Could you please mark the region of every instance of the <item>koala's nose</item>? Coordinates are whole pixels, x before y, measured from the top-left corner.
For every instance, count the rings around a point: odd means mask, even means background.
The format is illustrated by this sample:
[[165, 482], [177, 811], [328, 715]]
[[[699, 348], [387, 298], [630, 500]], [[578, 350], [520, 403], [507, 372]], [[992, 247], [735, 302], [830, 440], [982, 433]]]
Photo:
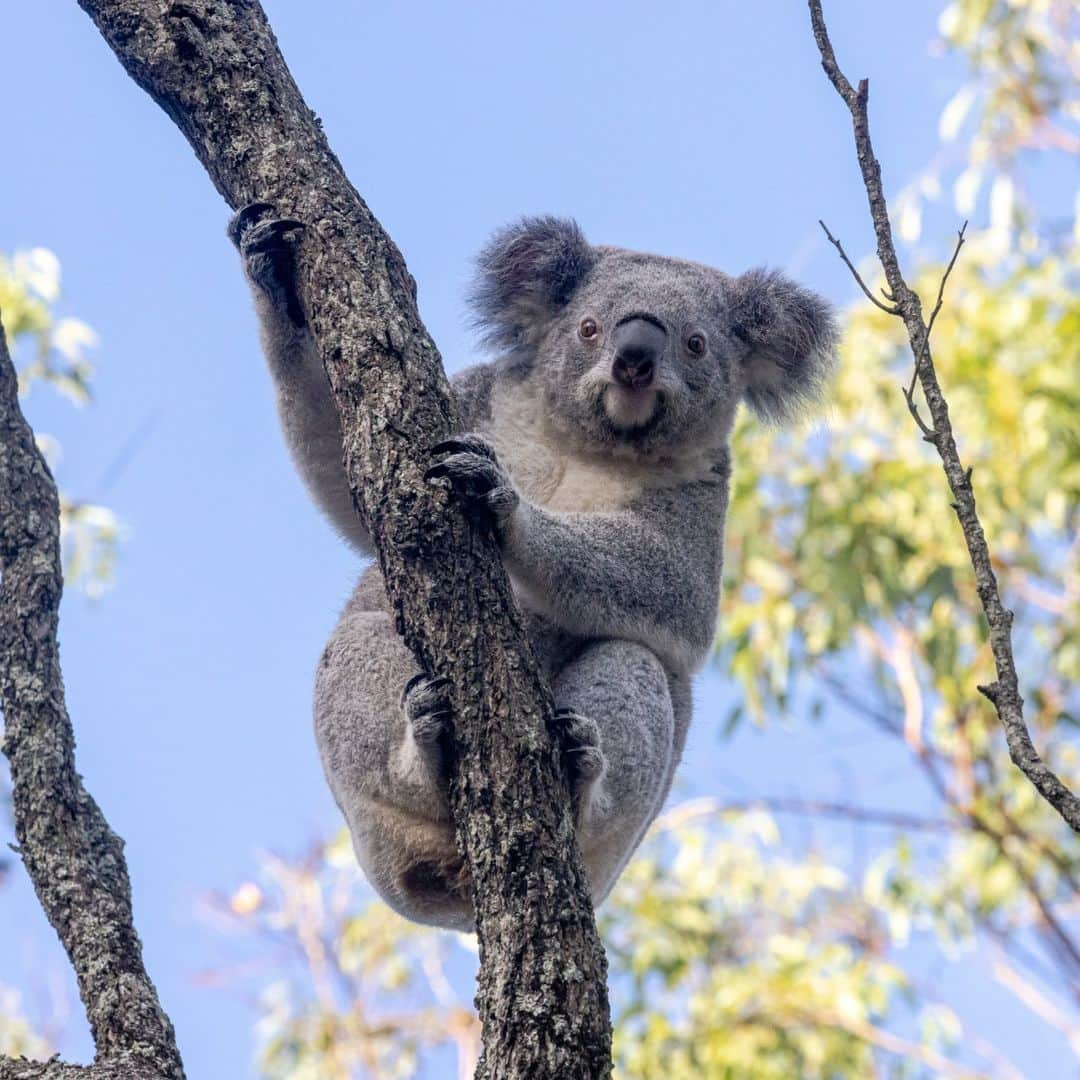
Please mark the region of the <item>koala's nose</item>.
[[633, 317], [617, 324], [612, 337], [615, 352], [612, 373], [616, 381], [622, 385], [635, 389], [646, 389], [653, 381], [655, 370], [666, 344], [666, 332], [661, 326], [649, 319], [641, 317]]

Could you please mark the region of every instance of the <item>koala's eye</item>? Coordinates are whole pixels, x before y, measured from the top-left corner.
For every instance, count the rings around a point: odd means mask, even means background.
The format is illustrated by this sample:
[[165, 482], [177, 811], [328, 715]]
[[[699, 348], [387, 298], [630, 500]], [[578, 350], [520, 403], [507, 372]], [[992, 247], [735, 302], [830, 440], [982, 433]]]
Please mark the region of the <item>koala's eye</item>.
[[707, 347], [707, 343], [704, 335], [698, 332], [694, 332], [687, 339], [686, 345], [688, 350], [692, 355], [699, 356], [704, 354]]
[[581, 322], [579, 326], [579, 334], [582, 339], [588, 340], [593, 338], [598, 334], [599, 330], [598, 326], [595, 320], [589, 317], [585, 317]]

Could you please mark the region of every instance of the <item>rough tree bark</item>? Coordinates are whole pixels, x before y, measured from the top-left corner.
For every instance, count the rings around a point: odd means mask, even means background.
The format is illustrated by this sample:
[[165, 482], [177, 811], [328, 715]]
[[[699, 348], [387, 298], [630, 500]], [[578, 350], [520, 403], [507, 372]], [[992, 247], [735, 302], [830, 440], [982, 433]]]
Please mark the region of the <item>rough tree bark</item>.
[[97, 1079], [157, 1077], [182, 1080], [183, 1070], [171, 1023], [160, 1007], [154, 986], [143, 967], [140, 942], [133, 926], [130, 886], [121, 844], [75, 771], [73, 730], [65, 705], [57, 642], [58, 612], [62, 589], [59, 537], [59, 501], [55, 483], [18, 404], [16, 375], [0, 325], [0, 698], [5, 724], [3, 748], [9, 760], [18, 849], [48, 919], [58, 933], [74, 969], [96, 1047], [96, 1064], [87, 1068], [0, 1058], [1, 1080], [82, 1077]]
[[[889, 288], [883, 304], [863, 282], [841, 246], [822, 223], [825, 232], [867, 296], [875, 305], [903, 320], [915, 360], [911, 385], [903, 390], [907, 404], [926, 441], [934, 446], [941, 460], [975, 576], [977, 592], [987, 622], [996, 671], [995, 682], [977, 688], [992, 703], [1003, 726], [1011, 759], [1072, 829], [1080, 833], [1080, 800], [1045, 764], [1035, 748], [1025, 722], [1011, 638], [1013, 615], [1002, 603], [986, 537], [977, 513], [971, 469], [963, 467], [952, 429], [948, 406], [937, 376], [930, 345], [930, 333], [943, 301], [945, 284], [963, 243], [965, 229], [961, 228], [954, 254], [944, 273], [929, 321], [924, 319], [920, 297], [905, 281], [896, 253], [879, 166], [871, 141], [868, 117], [868, 80], [863, 79], [855, 89], [844, 75], [837, 62], [824, 22], [821, 0], [808, 0], [813, 32], [827, 76], [851, 113], [856, 151], [877, 241], [877, 253]], [[925, 423], [913, 399], [916, 381], [921, 385], [932, 423]]]
[[457, 419], [437, 350], [419, 319], [413, 283], [400, 253], [352, 187], [290, 75], [260, 5], [254, 0], [79, 0], [131, 76], [175, 120], [230, 208], [262, 200], [308, 225], [299, 248], [299, 286], [342, 417], [345, 461], [356, 506], [371, 530], [400, 632], [426, 670], [449, 679], [454, 689], [456, 766], [451, 798], [458, 838], [474, 883], [481, 962], [477, 996], [484, 1046], [477, 1076], [539, 1079], [607, 1076], [611, 1071], [606, 965], [576, 844], [568, 797], [552, 735], [552, 696], [539, 676], [493, 538], [476, 530], [423, 479], [430, 446], [456, 429]]

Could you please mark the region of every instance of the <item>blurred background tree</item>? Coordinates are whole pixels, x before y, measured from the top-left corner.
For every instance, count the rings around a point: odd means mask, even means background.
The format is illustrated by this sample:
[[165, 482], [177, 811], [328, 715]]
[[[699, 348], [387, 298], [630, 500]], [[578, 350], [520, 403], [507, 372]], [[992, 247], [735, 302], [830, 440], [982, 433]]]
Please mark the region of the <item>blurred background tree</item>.
[[[60, 297], [61, 269], [55, 253], [40, 247], [15, 253], [9, 258], [0, 255], [0, 312], [12, 356], [18, 370], [20, 397], [31, 394], [39, 383], [59, 393], [79, 408], [90, 402], [93, 368], [87, 354], [97, 343], [96, 331], [78, 318], [58, 317], [53, 310]], [[102, 505], [77, 499], [61, 491], [61, 529], [66, 584], [96, 598], [112, 584], [117, 544], [123, 531], [114, 514]], [[61, 446], [48, 434], [38, 434], [37, 440], [54, 474], [62, 462]]]
[[[789, 716], [812, 716], [827, 741], [832, 718], [855, 717], [881, 742], [903, 748], [910, 771], [922, 779], [916, 810], [778, 797], [744, 804], [697, 798], [661, 818], [601, 914], [611, 961], [619, 1073], [627, 1077], [701, 1077], [727, 1080], [1022, 1075], [995, 1047], [964, 1032], [956, 1015], [904, 969], [898, 953], [913, 933], [925, 934], [945, 959], [963, 947], [987, 951], [996, 980], [1080, 1053], [1080, 948], [1076, 912], [1080, 843], [1011, 764], [993, 710], [974, 688], [993, 671], [972, 574], [937, 460], [911, 423], [900, 392], [912, 364], [902, 326], [860, 300], [847, 312], [843, 362], [825, 425], [781, 434], [744, 421], [734, 434], [736, 470], [718, 659], [740, 682], [742, 704], [712, 721], [727, 732]], [[1080, 500], [1080, 340], [1076, 208], [1039, 186], [1042, 155], [1080, 153], [1079, 12], [1068, 0], [958, 0], [943, 9], [940, 46], [966, 56], [969, 75], [940, 116], [942, 152], [893, 202], [899, 234], [919, 258], [918, 290], [935, 297], [944, 263], [920, 247], [924, 217], [947, 222], [987, 207], [988, 228], [969, 234], [935, 329], [935, 355], [966, 459], [974, 463], [978, 497], [1007, 601], [1016, 611], [1017, 656], [1033, 734], [1051, 768], [1075, 779], [1080, 647], [1077, 517]], [[238, 980], [258, 997], [261, 1072], [279, 1078], [471, 1074], [477, 1031], [466, 1001], [473, 964], [470, 939], [412, 928], [369, 897], [342, 836], [299, 861], [265, 860], [256, 879], [211, 902], [211, 911], [273, 946], [253, 970], [207, 972], [207, 980]], [[871, 857], [837, 866], [822, 855], [819, 830], [835, 819], [858, 823]], [[781, 835], [775, 820], [799, 818], [801, 839]]]

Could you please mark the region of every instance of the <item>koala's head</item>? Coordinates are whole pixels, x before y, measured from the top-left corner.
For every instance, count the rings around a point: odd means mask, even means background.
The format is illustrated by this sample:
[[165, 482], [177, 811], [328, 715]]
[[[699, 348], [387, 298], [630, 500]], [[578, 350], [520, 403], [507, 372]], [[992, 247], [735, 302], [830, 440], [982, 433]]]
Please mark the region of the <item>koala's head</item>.
[[497, 233], [479, 257], [479, 274], [471, 299], [487, 343], [505, 354], [508, 362], [541, 388], [553, 416], [591, 443], [607, 446], [626, 445], [647, 453], [687, 444], [726, 441], [737, 402], [744, 399], [763, 419], [784, 420], [818, 398], [835, 361], [836, 323], [828, 302], [776, 272], [752, 270], [737, 278], [691, 262], [589, 244], [573, 220], [530, 217]]

